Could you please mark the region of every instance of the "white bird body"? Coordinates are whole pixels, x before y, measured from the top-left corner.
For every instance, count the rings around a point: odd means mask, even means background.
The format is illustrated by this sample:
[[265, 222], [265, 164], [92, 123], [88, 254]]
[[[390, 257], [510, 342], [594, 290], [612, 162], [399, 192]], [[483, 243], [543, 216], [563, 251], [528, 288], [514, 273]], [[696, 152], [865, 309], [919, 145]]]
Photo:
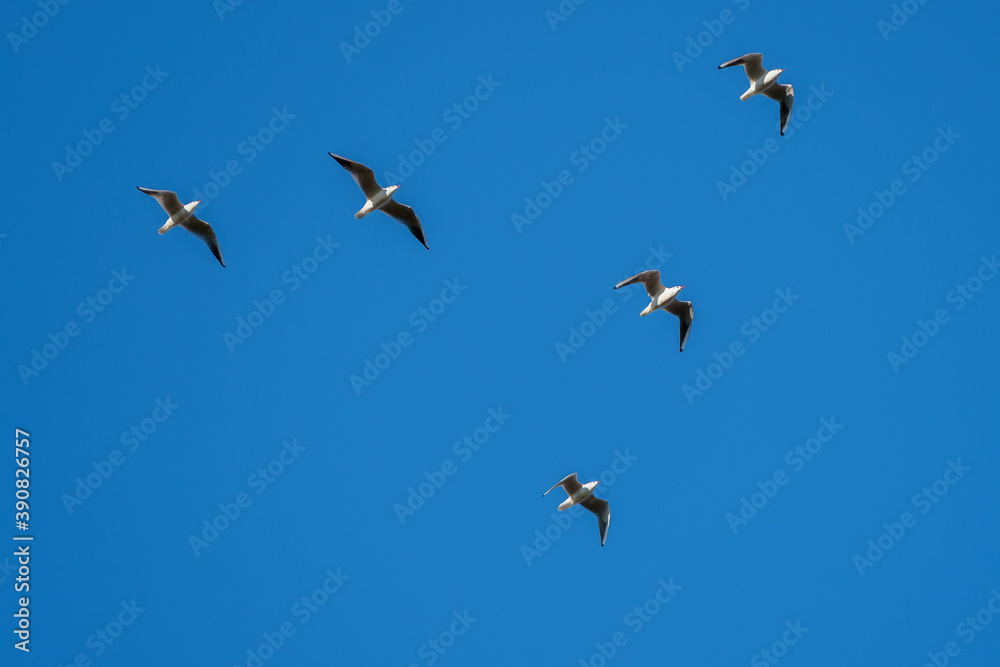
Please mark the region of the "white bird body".
[[160, 235], [164, 234], [175, 226], [181, 225], [193, 215], [196, 208], [201, 202], [201, 200], [197, 200], [184, 205], [182, 209], [169, 217], [162, 227], [158, 230]]
[[328, 152], [328, 154], [350, 173], [366, 198], [365, 204], [355, 215], [356, 219], [361, 219], [374, 211], [379, 210], [406, 226], [410, 232], [425, 248], [429, 248], [419, 219], [412, 208], [395, 200], [393, 196], [400, 186], [394, 185], [384, 188], [377, 183], [374, 173], [370, 168], [360, 163]]
[[747, 91], [740, 96], [741, 101], [745, 101], [751, 97], [764, 92], [774, 84], [784, 70], [782, 69], [775, 69], [767, 72], [764, 76], [753, 81]]
[[651, 301], [639, 314], [643, 317], [658, 310], [663, 310], [677, 317], [680, 323], [680, 352], [684, 349], [693, 319], [693, 307], [691, 302], [678, 300], [677, 296], [684, 286], [664, 287], [660, 280], [660, 274], [658, 270], [647, 270], [621, 282], [613, 289], [617, 289], [633, 284], [642, 283]]
[[658, 294], [654, 295], [650, 295], [651, 303], [639, 314], [643, 317], [657, 310], [661, 309], [666, 310], [671, 303], [676, 300], [679, 293], [683, 288], [682, 286], [667, 288], [660, 285], [660, 290]]
[[765, 70], [762, 64], [762, 53], [749, 53], [720, 65], [719, 69], [742, 65], [751, 86], [740, 96], [741, 102], [762, 93], [766, 96], [778, 102], [780, 106], [779, 119], [779, 129], [782, 136], [786, 133], [794, 100], [794, 90], [791, 84], [778, 84], [778, 79], [784, 69]]
[[582, 485], [581, 488], [571, 495], [557, 507], [559, 511], [564, 511], [575, 505], [580, 504], [593, 494], [594, 489], [599, 483], [599, 481], [593, 481]]
[[391, 200], [394, 193], [400, 186], [394, 185], [387, 188], [380, 188], [380, 191], [374, 196], [366, 201], [365, 205], [355, 214], [356, 219], [361, 219], [370, 213], [380, 209]]
[[602, 548], [605, 544], [610, 520], [610, 509], [608, 501], [599, 498], [593, 495], [594, 488], [601, 482], [595, 481], [580, 485], [575, 472], [564, 478], [550, 489], [544, 495], [561, 486], [569, 497], [558, 506], [559, 511], [564, 511], [579, 504], [592, 513], [598, 518]]
[[155, 190], [138, 186], [138, 190], [156, 199], [164, 211], [168, 213], [168, 220], [157, 230], [161, 236], [174, 227], [179, 226], [185, 229], [205, 243], [222, 266], [226, 267], [223, 259], [216, 234], [210, 224], [196, 217], [193, 213], [202, 200], [197, 200], [182, 206], [175, 192], [164, 190]]

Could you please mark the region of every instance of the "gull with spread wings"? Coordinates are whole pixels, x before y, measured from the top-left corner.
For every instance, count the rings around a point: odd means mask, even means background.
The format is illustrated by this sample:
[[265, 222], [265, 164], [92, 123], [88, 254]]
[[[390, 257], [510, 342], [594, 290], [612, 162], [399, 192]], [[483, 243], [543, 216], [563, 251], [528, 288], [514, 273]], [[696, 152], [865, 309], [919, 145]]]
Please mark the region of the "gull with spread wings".
[[379, 186], [371, 169], [362, 164], [331, 153], [327, 153], [350, 173], [367, 198], [365, 205], [354, 215], [359, 220], [375, 210], [380, 210], [404, 225], [408, 228], [412, 235], [428, 249], [423, 230], [419, 219], [412, 208], [395, 201], [393, 196], [400, 186], [394, 185], [384, 188]]
[[744, 101], [755, 95], [762, 93], [766, 96], [778, 102], [780, 106], [780, 132], [783, 137], [787, 128], [794, 99], [794, 91], [792, 85], [776, 83], [778, 78], [785, 69], [765, 70], [762, 64], [762, 53], [750, 53], [722, 64], [718, 69], [739, 65], [743, 66], [750, 83], [748, 90], [741, 95], [740, 100]]
[[677, 295], [685, 286], [679, 286], [668, 288], [664, 287], [660, 279], [660, 272], [656, 270], [648, 270], [640, 273], [619, 283], [614, 289], [642, 282], [652, 302], [639, 314], [643, 317], [657, 310], [664, 310], [678, 317], [680, 321], [680, 351], [682, 352], [687, 341], [693, 319], [693, 307], [691, 302], [677, 300]]
[[155, 198], [169, 216], [165, 224], [158, 230], [161, 235], [165, 233], [175, 226], [180, 226], [199, 238], [206, 244], [222, 266], [226, 266], [223, 259], [216, 234], [210, 225], [194, 215], [194, 211], [201, 202], [201, 200], [194, 201], [185, 205], [181, 204], [175, 192], [171, 191], [149, 189], [137, 186], [138, 190]]
[[593, 490], [601, 482], [595, 481], [580, 485], [575, 472], [566, 477], [543, 494], [543, 497], [556, 488], [562, 486], [569, 497], [558, 506], [559, 511], [563, 511], [575, 505], [580, 504], [598, 517], [601, 540], [601, 547], [605, 545], [610, 519], [609, 502], [593, 495]]

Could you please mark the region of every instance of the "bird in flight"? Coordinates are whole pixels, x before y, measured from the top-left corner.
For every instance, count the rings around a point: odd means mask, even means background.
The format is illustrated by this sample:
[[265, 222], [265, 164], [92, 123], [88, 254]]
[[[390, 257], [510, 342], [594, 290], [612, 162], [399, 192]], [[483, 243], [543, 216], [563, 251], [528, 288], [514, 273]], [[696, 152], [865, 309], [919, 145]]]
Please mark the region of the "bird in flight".
[[593, 490], [601, 482], [595, 481], [579, 484], [576, 473], [572, 473], [544, 493], [543, 497], [556, 488], [562, 486], [569, 497], [558, 506], [559, 511], [563, 511], [575, 505], [580, 504], [598, 517], [602, 548], [605, 544], [610, 520], [609, 502], [593, 495]]
[[171, 191], [149, 189], [137, 186], [138, 190], [155, 198], [169, 216], [165, 224], [158, 230], [161, 235], [176, 226], [180, 226], [199, 238], [206, 244], [222, 266], [226, 266], [221, 253], [217, 237], [211, 225], [195, 216], [194, 211], [202, 200], [197, 200], [185, 205], [181, 204], [175, 192]]
[[748, 90], [741, 95], [740, 100], [744, 101], [755, 95], [762, 93], [766, 96], [778, 102], [780, 106], [780, 134], [783, 136], [787, 128], [794, 99], [794, 91], [791, 84], [778, 84], [777, 79], [785, 69], [765, 70], [762, 64], [762, 53], [750, 53], [722, 64], [718, 69], [739, 65], [743, 66], [750, 83]]
[[371, 169], [362, 164], [331, 153], [327, 153], [350, 173], [366, 197], [365, 205], [354, 215], [359, 220], [375, 210], [380, 210], [396, 220], [406, 226], [414, 237], [429, 249], [420, 221], [412, 208], [396, 201], [393, 196], [400, 186], [394, 185], [384, 188], [379, 186]]
[[668, 288], [664, 287], [660, 279], [660, 272], [656, 270], [648, 270], [640, 273], [619, 283], [614, 289], [618, 289], [630, 285], [642, 282], [651, 300], [650, 304], [639, 314], [643, 317], [657, 310], [663, 310], [672, 314], [680, 319], [680, 351], [682, 352], [687, 341], [693, 319], [693, 307], [691, 302], [677, 300], [677, 295], [685, 286], [679, 286]]

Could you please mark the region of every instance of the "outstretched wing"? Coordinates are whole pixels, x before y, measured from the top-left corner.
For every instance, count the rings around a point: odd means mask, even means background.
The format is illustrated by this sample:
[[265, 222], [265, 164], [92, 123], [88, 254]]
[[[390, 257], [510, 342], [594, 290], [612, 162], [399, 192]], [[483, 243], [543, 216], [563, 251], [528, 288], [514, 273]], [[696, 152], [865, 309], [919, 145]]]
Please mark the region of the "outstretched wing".
[[424, 233], [419, 219], [411, 207], [399, 203], [394, 200], [390, 200], [380, 208], [380, 210], [405, 225], [414, 237], [423, 244], [425, 248], [429, 249], [425, 239]]
[[678, 317], [680, 322], [680, 351], [682, 352], [687, 341], [693, 319], [693, 309], [692, 302], [675, 300], [666, 306], [665, 310]]
[[762, 53], [750, 53], [724, 63], [717, 68], [720, 69], [738, 65], [742, 65], [751, 84], [755, 83], [758, 79], [767, 73], [762, 64]]
[[138, 190], [155, 198], [167, 214], [172, 217], [183, 209], [183, 207], [174, 191], [158, 190], [149, 189], [137, 186]]
[[223, 259], [216, 234], [211, 226], [206, 222], [192, 215], [180, 224], [182, 227], [206, 243], [206, 244], [223, 267], [226, 266]]
[[644, 284], [647, 293], [651, 298], [657, 295], [663, 290], [663, 286], [660, 280], [660, 272], [657, 270], [649, 270], [640, 273], [617, 284], [614, 289], [615, 289], [641, 282]]
[[543, 497], [556, 488], [562, 486], [567, 493], [570, 496], [582, 488], [582, 486], [577, 479], [577, 473], [572, 473], [566, 477], [543, 494]]
[[604, 546], [606, 539], [610, 521], [610, 511], [609, 502], [591, 495], [580, 504], [598, 517], [601, 539], [601, 546]]
[[378, 184], [372, 170], [363, 164], [341, 157], [332, 153], [327, 153], [333, 158], [350, 173], [365, 195], [369, 200], [379, 193], [382, 189]]
[[787, 128], [794, 99], [794, 92], [792, 84], [781, 84], [775, 83], [765, 90], [763, 94], [770, 98], [779, 102], [780, 106], [780, 133], [783, 136]]

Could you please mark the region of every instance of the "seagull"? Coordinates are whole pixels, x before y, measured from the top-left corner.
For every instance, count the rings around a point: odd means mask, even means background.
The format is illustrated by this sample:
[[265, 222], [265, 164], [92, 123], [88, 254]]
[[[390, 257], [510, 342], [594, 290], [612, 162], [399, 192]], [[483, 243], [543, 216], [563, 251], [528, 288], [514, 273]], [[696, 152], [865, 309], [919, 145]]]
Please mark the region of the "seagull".
[[594, 481], [581, 485], [578, 481], [576, 473], [572, 473], [564, 478], [545, 493], [543, 497], [561, 485], [570, 497], [558, 506], [559, 511], [563, 511], [575, 505], [580, 504], [598, 517], [601, 540], [601, 547], [605, 545], [610, 519], [610, 511], [608, 501], [600, 499], [593, 495], [593, 490], [600, 482]]
[[739, 65], [743, 66], [750, 82], [750, 88], [739, 98], [744, 101], [757, 94], [761, 93], [780, 103], [780, 132], [783, 137], [787, 128], [794, 99], [794, 91], [792, 85], [776, 83], [778, 78], [785, 69], [765, 70], [762, 64], [762, 53], [750, 53], [722, 64], [718, 69]]
[[665, 288], [660, 280], [660, 272], [656, 270], [648, 270], [640, 273], [619, 283], [614, 289], [642, 282], [652, 302], [639, 314], [643, 317], [656, 310], [664, 310], [678, 317], [680, 321], [680, 351], [682, 352], [689, 336], [691, 324], [693, 320], [693, 307], [691, 302], [676, 300], [677, 295], [685, 286]]
[[159, 234], [164, 234], [172, 228], [179, 225], [206, 243], [214, 255], [223, 267], [226, 266], [223, 259], [215, 232], [207, 222], [201, 220], [194, 215], [194, 211], [202, 200], [197, 200], [182, 206], [175, 192], [171, 191], [149, 189], [137, 186], [138, 190], [155, 198], [170, 217], [167, 221], [159, 230]]
[[371, 169], [362, 164], [331, 153], [327, 153], [350, 173], [367, 198], [365, 205], [354, 215], [359, 220], [375, 210], [380, 210], [405, 225], [414, 237], [429, 250], [420, 221], [412, 208], [397, 202], [393, 198], [394, 193], [399, 189], [400, 185], [393, 185], [386, 188], [379, 186]]

